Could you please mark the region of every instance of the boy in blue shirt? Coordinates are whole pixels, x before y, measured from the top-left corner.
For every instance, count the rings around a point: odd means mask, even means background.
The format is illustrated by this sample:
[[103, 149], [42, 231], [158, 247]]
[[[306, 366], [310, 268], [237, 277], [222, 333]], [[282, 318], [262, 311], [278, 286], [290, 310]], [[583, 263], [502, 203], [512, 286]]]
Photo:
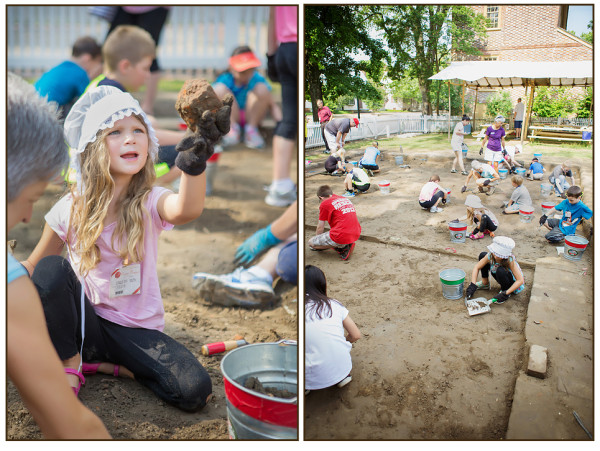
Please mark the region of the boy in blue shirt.
[[526, 172], [526, 177], [530, 180], [542, 180], [545, 169], [541, 163], [540, 164], [538, 158], [534, 157], [531, 163], [529, 168]]
[[368, 171], [371, 171], [371, 175], [380, 171], [378, 164], [379, 159], [381, 154], [378, 148], [378, 143], [376, 140], [372, 145], [366, 148], [364, 155], [359, 162], [359, 166]]
[[[562, 241], [566, 236], [575, 234], [576, 228], [582, 218], [589, 219], [593, 216], [593, 211], [580, 200], [582, 193], [580, 186], [571, 186], [566, 193], [567, 199], [555, 206], [553, 210], [547, 214], [542, 215], [539, 221], [540, 226], [543, 225], [550, 230], [545, 237], [550, 243], [554, 243]], [[548, 219], [548, 216], [552, 215], [557, 211], [563, 212], [561, 220], [553, 218]]]
[[47, 97], [48, 101], [56, 102], [60, 108], [60, 118], [64, 119], [72, 106], [85, 90], [90, 80], [100, 74], [102, 70], [102, 58], [100, 45], [91, 37], [86, 36], [76, 40], [73, 46], [71, 59], [64, 61], [43, 74], [34, 86], [41, 97]]

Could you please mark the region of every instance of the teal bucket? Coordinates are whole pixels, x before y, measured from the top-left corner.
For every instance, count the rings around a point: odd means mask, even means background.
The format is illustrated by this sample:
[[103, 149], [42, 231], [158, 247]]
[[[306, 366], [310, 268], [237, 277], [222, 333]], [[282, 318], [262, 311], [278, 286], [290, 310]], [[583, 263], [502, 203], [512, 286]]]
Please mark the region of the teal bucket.
[[542, 155], [542, 153], [534, 153], [533, 156], [539, 160], [537, 161], [541, 161]]
[[442, 286], [442, 294], [447, 299], [455, 300], [463, 297], [464, 283], [466, 275], [465, 271], [457, 268], [452, 268], [440, 271], [439, 275]]
[[515, 170], [516, 174], [522, 176], [520, 177], [524, 177], [526, 173], [526, 169], [522, 168], [516, 168]]
[[506, 169], [499, 169], [499, 171], [498, 172], [501, 179], [506, 179], [508, 174], [508, 170]]

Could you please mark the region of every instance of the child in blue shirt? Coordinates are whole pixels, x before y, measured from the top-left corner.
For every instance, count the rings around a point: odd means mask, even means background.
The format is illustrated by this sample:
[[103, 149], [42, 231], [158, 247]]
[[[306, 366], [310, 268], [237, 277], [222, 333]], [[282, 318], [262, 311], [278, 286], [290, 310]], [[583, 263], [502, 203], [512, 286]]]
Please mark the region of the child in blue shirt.
[[[583, 190], [578, 186], [571, 186], [566, 193], [567, 199], [555, 206], [553, 210], [547, 214], [542, 215], [539, 222], [540, 226], [543, 225], [550, 230], [545, 237], [550, 243], [554, 243], [562, 241], [566, 236], [575, 234], [576, 228], [582, 218], [589, 219], [593, 216], [592, 210], [583, 203], [580, 199]], [[552, 215], [557, 211], [563, 212], [561, 220], [553, 218], [548, 219], [548, 216]]]
[[539, 162], [538, 158], [534, 157], [531, 163], [529, 168], [526, 172], [526, 177], [530, 180], [542, 180], [544, 171], [546, 171], [542, 164]]

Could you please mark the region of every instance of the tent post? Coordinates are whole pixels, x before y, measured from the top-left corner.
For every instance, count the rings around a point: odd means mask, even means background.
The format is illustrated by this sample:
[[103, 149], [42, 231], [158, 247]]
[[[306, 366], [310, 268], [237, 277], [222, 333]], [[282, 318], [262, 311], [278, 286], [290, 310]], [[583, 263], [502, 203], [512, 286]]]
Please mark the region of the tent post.
[[520, 139], [521, 148], [523, 148], [524, 137], [527, 135], [528, 128], [530, 124], [530, 119], [533, 100], [535, 90], [535, 86], [534, 82], [531, 82], [531, 89], [530, 96], [528, 100], [527, 110], [525, 117], [525, 122], [523, 125], [521, 132], [521, 141]]
[[463, 80], [462, 87], [461, 97], [462, 107], [461, 116], [464, 116], [465, 112], [464, 108], [465, 96], [465, 83]]
[[474, 103], [472, 123], [473, 123], [472, 130], [476, 130], [476, 110], [477, 100], [478, 90], [478, 86], [476, 86], [475, 93], [475, 98]]
[[451, 118], [450, 120], [451, 112], [451, 85], [449, 81], [448, 84], [448, 99], [449, 103], [448, 116], [448, 140], [451, 140], [450, 132], [451, 124]]

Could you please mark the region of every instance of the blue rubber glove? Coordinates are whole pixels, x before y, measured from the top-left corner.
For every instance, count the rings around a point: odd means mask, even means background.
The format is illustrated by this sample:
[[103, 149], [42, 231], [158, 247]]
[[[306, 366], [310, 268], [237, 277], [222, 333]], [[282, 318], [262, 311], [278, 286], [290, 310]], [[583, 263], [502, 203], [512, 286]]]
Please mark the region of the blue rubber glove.
[[259, 230], [243, 242], [238, 248], [236, 252], [235, 259], [235, 264], [245, 264], [250, 262], [259, 254], [263, 251], [281, 242], [281, 240], [273, 235], [271, 231], [271, 225]]

